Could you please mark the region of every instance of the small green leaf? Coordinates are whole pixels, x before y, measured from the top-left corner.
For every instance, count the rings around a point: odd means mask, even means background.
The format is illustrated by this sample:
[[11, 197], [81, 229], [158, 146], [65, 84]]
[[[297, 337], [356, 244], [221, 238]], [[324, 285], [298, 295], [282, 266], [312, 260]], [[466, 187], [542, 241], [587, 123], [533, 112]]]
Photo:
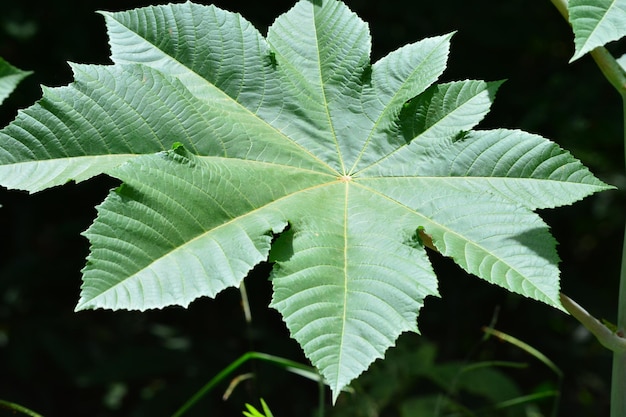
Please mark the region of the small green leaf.
[[11, 65], [0, 57], [0, 104], [9, 96], [23, 79], [33, 73], [30, 71], [23, 71]]
[[568, 6], [569, 16], [575, 36], [575, 53], [570, 62], [574, 61], [595, 48], [619, 39], [626, 35], [626, 0], [569, 0]]
[[262, 412], [258, 410], [253, 406], [249, 404], [245, 404], [245, 405], [248, 410], [243, 412], [243, 415], [247, 417], [273, 417], [273, 415], [269, 409], [265, 401], [261, 398], [260, 400], [262, 407]]
[[616, 325], [608, 320], [602, 318], [601, 321], [606, 327], [614, 333], [617, 333], [618, 329], [617, 325]]

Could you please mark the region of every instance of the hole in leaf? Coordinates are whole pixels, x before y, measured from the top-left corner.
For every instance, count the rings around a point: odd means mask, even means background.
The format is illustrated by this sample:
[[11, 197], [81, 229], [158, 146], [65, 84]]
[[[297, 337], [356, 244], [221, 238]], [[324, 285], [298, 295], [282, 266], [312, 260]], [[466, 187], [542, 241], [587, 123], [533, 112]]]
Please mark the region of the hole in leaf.
[[287, 224], [286, 228], [279, 234], [275, 234], [273, 240], [268, 258], [268, 262], [272, 263], [288, 261], [294, 255], [293, 243], [294, 231], [290, 224]]

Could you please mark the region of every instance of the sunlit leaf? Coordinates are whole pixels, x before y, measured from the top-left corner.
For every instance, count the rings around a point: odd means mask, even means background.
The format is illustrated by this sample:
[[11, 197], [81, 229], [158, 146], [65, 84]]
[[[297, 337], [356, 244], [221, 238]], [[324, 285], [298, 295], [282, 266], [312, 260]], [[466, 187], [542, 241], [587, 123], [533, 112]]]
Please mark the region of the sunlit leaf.
[[579, 58], [588, 52], [598, 47], [619, 39], [626, 35], [626, 0], [569, 0], [568, 7], [569, 17], [575, 36], [575, 53], [570, 62]]
[[11, 65], [7, 62], [4, 59], [0, 58], [0, 103], [2, 103], [14, 90], [21, 81], [26, 77], [33, 72], [27, 71], [23, 71]]
[[558, 258], [548, 227], [533, 210], [566, 205], [609, 187], [594, 177], [580, 162], [549, 140], [517, 130], [473, 130], [488, 112], [500, 83], [469, 80], [436, 84], [446, 65], [452, 35], [435, 36], [403, 47], [370, 65], [371, 39], [367, 25], [338, 0], [301, 0], [270, 27], [266, 38], [240, 15], [212, 7], [187, 3], [143, 8], [121, 13], [104, 13], [111, 45], [113, 66], [73, 65], [75, 81], [67, 87], [46, 89], [42, 100], [0, 132], [0, 177], [4, 186], [34, 191], [104, 173], [123, 181], [98, 208], [98, 217], [85, 234], [91, 244], [78, 308], [144, 309], [187, 304], [201, 296], [214, 296], [227, 287], [237, 286], [254, 266], [269, 259], [272, 263], [273, 307], [281, 313], [290, 332], [332, 388], [334, 397], [407, 331], [417, 331], [417, 317], [427, 295], [438, 295], [436, 277], [422, 242], [427, 235], [436, 249], [479, 278], [560, 309]]

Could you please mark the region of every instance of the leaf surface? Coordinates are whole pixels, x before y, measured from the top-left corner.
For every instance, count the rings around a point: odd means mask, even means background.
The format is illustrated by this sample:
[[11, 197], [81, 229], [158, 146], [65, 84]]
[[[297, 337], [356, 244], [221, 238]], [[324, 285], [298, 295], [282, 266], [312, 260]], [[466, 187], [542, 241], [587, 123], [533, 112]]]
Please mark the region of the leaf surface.
[[269, 259], [272, 263], [273, 307], [281, 313], [290, 332], [332, 388], [334, 397], [407, 331], [417, 331], [417, 316], [428, 295], [438, 296], [437, 281], [420, 236], [427, 234], [441, 254], [452, 257], [465, 270], [504, 288], [559, 308], [559, 272], [554, 240], [534, 209], [566, 205], [607, 187], [571, 155], [543, 137], [513, 130], [473, 130], [488, 112], [500, 83], [469, 80], [436, 84], [446, 65], [452, 35], [435, 36], [403, 47], [372, 64], [369, 59], [371, 41], [367, 25], [338, 0], [301, 1], [274, 22], [265, 38], [241, 15], [191, 3], [150, 7], [117, 13], [104, 13], [111, 44], [113, 66], [73, 65], [76, 80], [67, 87], [46, 89], [41, 102], [19, 114], [15, 121], [0, 132], [0, 177], [4, 186], [34, 191], [106, 172], [124, 182], [98, 208], [98, 217], [85, 234], [91, 245], [78, 308], [146, 309], [188, 304], [199, 296], [214, 296], [227, 287], [238, 286], [254, 266]]
[[[98, 209], [98, 220], [84, 233], [94, 244], [84, 271], [84, 283], [77, 309], [98, 308], [149, 309], [174, 304], [186, 306], [201, 294], [211, 296], [230, 286], [236, 286], [252, 267], [267, 258], [273, 234], [279, 233], [288, 225], [279, 209], [268, 204], [308, 184], [314, 186], [328, 175], [296, 174], [294, 168], [228, 158], [196, 157], [180, 146], [173, 150], [131, 160], [110, 173], [124, 182]], [[248, 181], [260, 174], [269, 182]], [[275, 181], [283, 186], [268, 186]], [[282, 181], [288, 175], [290, 180]]]
[[626, 35], [626, 0], [569, 0], [568, 7], [569, 17], [575, 36], [575, 52], [570, 62], [574, 61], [595, 48], [619, 39]]
[[0, 57], [0, 104], [9, 96], [23, 79], [32, 73], [31, 71], [23, 71], [13, 66]]

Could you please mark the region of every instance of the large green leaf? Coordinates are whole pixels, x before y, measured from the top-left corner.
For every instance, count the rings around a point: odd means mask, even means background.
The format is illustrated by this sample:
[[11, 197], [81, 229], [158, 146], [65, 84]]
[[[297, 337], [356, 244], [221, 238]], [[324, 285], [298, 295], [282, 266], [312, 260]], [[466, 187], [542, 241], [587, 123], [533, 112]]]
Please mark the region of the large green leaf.
[[570, 61], [574, 61], [593, 49], [626, 36], [626, 0], [569, 0], [568, 5], [569, 17], [575, 36], [575, 53]]
[[4, 59], [0, 58], [0, 104], [5, 100], [23, 79], [33, 72], [28, 71], [24, 71], [17, 68], [11, 65], [7, 62]]
[[437, 249], [471, 273], [514, 292], [560, 308], [558, 258], [547, 226], [532, 210], [565, 205], [609, 187], [594, 177], [582, 164], [549, 140], [517, 130], [472, 131], [489, 110], [499, 83], [471, 80], [434, 84], [445, 69], [451, 35], [438, 36], [408, 45], [369, 65], [370, 37], [367, 25], [338, 0], [301, 0], [271, 26], [266, 39], [238, 14], [190, 3], [143, 8], [121, 13], [105, 13], [114, 66], [74, 65], [75, 82], [64, 88], [46, 89], [42, 102], [20, 113], [13, 123], [0, 132], [0, 177], [4, 186], [33, 191], [106, 172], [124, 182], [98, 208], [98, 217], [86, 233], [91, 245], [78, 308], [149, 309], [175, 304], [186, 306], [199, 296], [214, 296], [226, 287], [237, 286], [254, 266], [265, 259], [274, 262], [272, 306], [281, 313], [290, 332], [332, 387], [335, 399], [341, 389], [387, 351], [402, 331], [417, 331], [417, 317], [427, 295], [438, 295], [436, 278], [421, 240], [428, 235]]

